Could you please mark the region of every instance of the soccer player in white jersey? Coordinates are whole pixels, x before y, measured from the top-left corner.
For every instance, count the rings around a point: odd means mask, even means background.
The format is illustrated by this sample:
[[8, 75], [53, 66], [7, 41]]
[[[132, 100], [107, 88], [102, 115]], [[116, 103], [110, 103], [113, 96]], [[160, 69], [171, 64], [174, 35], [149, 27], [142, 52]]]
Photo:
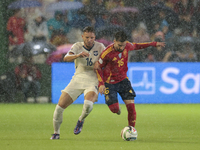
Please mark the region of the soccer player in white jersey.
[[105, 46], [101, 43], [95, 41], [95, 32], [93, 27], [84, 27], [82, 36], [83, 42], [78, 42], [76, 43], [72, 46], [70, 51], [65, 55], [64, 60], [64, 61], [69, 62], [74, 61], [76, 70], [75, 73], [70, 82], [65, 88], [62, 92], [61, 96], [57, 105], [54, 112], [53, 119], [54, 134], [52, 135], [51, 139], [59, 139], [60, 137], [60, 126], [62, 122], [63, 118], [63, 113], [65, 109], [75, 101], [78, 97], [80, 95], [84, 92], [84, 101], [82, 113], [78, 120], [77, 124], [74, 130], [74, 134], [78, 134], [81, 132], [85, 118], [89, 115], [93, 108], [93, 103], [97, 100], [98, 94], [98, 81], [96, 73], [93, 68], [94, 67], [94, 63], [99, 59], [101, 53], [105, 48]]

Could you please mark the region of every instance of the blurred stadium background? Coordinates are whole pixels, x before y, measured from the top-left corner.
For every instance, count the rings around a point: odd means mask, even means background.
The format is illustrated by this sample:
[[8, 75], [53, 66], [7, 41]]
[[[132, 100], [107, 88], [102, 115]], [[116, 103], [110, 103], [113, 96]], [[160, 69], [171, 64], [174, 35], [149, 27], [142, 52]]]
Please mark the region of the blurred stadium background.
[[[75, 12], [80, 16], [92, 13], [95, 16], [103, 16], [109, 14], [109, 18], [106, 19], [108, 22], [99, 28], [97, 28], [97, 39], [107, 45], [112, 41], [112, 34], [119, 29], [125, 30], [129, 36], [129, 40], [132, 42], [142, 42], [132, 35], [139, 30], [138, 26], [139, 24], [147, 30], [151, 40], [165, 41], [167, 44], [165, 51], [166, 53], [172, 56], [166, 61], [158, 57], [164, 54], [154, 54], [155, 60], [150, 60], [154, 50], [156, 49], [148, 49], [149, 53], [141, 51], [131, 53], [129, 60], [131, 62], [150, 62], [154, 66], [154, 62], [172, 62], [181, 63], [186, 62], [195, 64], [190, 66], [194, 68], [199, 65], [200, 58], [199, 43], [199, 14], [199, 0], [188, 0], [189, 4], [193, 6], [193, 13], [191, 20], [191, 24], [193, 24], [193, 30], [178, 30], [177, 28], [180, 23], [180, 16], [172, 10], [174, 9], [176, 2], [182, 2], [178, 0], [128, 0], [107, 0], [101, 1], [106, 8], [102, 10], [97, 7], [93, 7], [96, 9], [91, 9], [97, 1], [83, 0], [68, 0], [68, 2], [81, 2], [84, 7], [82, 7]], [[7, 22], [14, 12], [10, 5], [16, 0], [1, 0], [0, 3], [0, 37], [1, 41], [0, 54], [0, 71], [1, 79], [4, 79], [5, 75], [13, 76], [12, 72], [17, 64], [9, 62], [8, 55], [8, 50], [9, 44], [8, 37], [8, 33], [6, 29]], [[41, 87], [41, 91], [40, 95], [49, 99], [47, 101], [51, 102], [52, 98], [52, 68], [51, 64], [55, 61], [61, 63], [63, 54], [62, 54], [53, 58], [49, 58], [48, 62], [42, 58], [36, 58], [42, 60], [42, 62], [36, 62], [42, 72]], [[155, 28], [160, 18], [159, 10], [165, 11], [166, 19], [169, 25], [169, 30], [174, 32], [171, 38], [165, 37], [163, 40], [163, 35], [159, 32], [155, 32]], [[179, 68], [181, 72], [178, 77], [180, 79], [187, 73], [191, 73], [195, 75], [195, 77], [190, 77], [186, 80], [191, 83], [187, 89], [196, 88], [197, 93], [193, 92], [194, 98], [193, 102], [198, 103], [195, 96], [199, 96], [199, 82], [194, 86], [194, 82], [199, 80], [199, 70], [191, 71], [182, 71], [185, 67]], [[48, 20], [53, 16], [55, 11], [53, 7], [49, 7], [50, 3], [61, 2], [60, 0], [36, 0], [43, 5], [39, 8]], [[0, 89], [13, 90], [12, 81], [6, 82], [1, 81]], [[79, 28], [85, 17], [73, 20], [75, 18], [71, 17], [71, 22], [76, 23], [71, 25]], [[22, 93], [18, 91], [16, 96], [14, 102], [20, 102], [23, 97]], [[8, 98], [2, 94], [0, 96], [0, 102], [9, 102]], [[184, 54], [187, 58], [181, 58], [176, 55]], [[74, 39], [69, 39], [68, 44], [71, 45]], [[119, 17], [124, 11], [127, 12], [123, 17]], [[179, 94], [186, 98], [189, 95], [182, 95], [179, 89]], [[58, 47], [60, 43], [51, 43]], [[140, 24], [141, 21], [145, 23], [146, 27]], [[120, 22], [118, 19], [125, 20]], [[78, 31], [76, 35], [80, 35]], [[50, 10], [46, 11], [47, 7]], [[191, 10], [188, 10], [188, 15]], [[192, 101], [188, 100], [187, 103]], [[120, 9], [116, 7], [120, 6]], [[191, 50], [191, 53], [187, 50]], [[69, 13], [74, 13], [73, 11]], [[112, 4], [110, 7], [109, 4]]]

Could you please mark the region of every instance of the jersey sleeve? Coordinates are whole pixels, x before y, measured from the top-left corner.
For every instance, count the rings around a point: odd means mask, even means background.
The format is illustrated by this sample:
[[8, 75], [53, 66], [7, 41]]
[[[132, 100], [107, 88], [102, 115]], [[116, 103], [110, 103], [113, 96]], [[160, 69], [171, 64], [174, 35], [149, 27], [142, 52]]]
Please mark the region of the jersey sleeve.
[[75, 43], [75, 45], [74, 43], [68, 53], [73, 52], [71, 53], [78, 54], [78, 48], [79, 50], [78, 44]]
[[104, 85], [103, 76], [103, 74], [102, 69], [98, 69], [96, 70], [97, 76], [99, 83], [98, 87], [101, 87], [99, 86]]
[[150, 46], [152, 46], [156, 47], [157, 42], [150, 42], [146, 43], [131, 43], [134, 45], [134, 49], [137, 50], [146, 48]]
[[65, 56], [69, 55], [70, 51], [71, 52], [75, 54], [79, 53], [78, 52], [78, 47], [76, 43], [74, 44], [73, 44], [69, 51], [67, 53], [64, 57], [67, 57]]
[[104, 68], [104, 67], [106, 64], [108, 60], [107, 61], [108, 55], [107, 57], [108, 53], [108, 50], [104, 50], [101, 54], [98, 62], [99, 64], [99, 66], [101, 69]]
[[104, 50], [107, 48], [104, 46], [105, 45], [101, 43], [101, 54], [103, 51]]
[[98, 62], [99, 64], [99, 69], [95, 72], [97, 72], [97, 77], [99, 82], [99, 86], [104, 85], [103, 74], [103, 70], [102, 70], [106, 64], [107, 60], [105, 59], [107, 59], [107, 55], [109, 51], [107, 48], [106, 50], [104, 50], [101, 54]]

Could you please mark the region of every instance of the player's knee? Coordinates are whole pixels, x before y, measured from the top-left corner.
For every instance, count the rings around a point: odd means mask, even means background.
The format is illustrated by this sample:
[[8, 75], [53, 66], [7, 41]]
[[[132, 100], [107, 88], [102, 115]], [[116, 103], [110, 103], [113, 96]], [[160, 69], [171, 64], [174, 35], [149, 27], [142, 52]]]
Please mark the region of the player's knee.
[[112, 104], [108, 106], [110, 110], [114, 113], [118, 113], [119, 109], [119, 103], [116, 103]]
[[93, 107], [93, 102], [88, 100], [85, 100], [84, 103], [83, 109], [84, 109], [86, 113], [90, 113], [92, 111]]
[[57, 105], [54, 112], [53, 116], [53, 120], [56, 122], [62, 122], [63, 115], [64, 109], [58, 105]]

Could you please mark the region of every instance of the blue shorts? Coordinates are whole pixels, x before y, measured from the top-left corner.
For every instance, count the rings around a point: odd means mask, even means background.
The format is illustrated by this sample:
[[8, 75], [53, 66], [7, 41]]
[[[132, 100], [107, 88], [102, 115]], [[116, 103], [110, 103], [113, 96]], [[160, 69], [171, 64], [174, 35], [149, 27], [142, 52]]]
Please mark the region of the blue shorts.
[[108, 106], [118, 102], [117, 94], [118, 92], [124, 102], [124, 100], [134, 100], [135, 95], [136, 96], [135, 92], [132, 87], [130, 82], [129, 79], [125, 78], [125, 79], [120, 82], [119, 82], [115, 84], [113, 84], [105, 83], [106, 90], [105, 91], [105, 101]]

